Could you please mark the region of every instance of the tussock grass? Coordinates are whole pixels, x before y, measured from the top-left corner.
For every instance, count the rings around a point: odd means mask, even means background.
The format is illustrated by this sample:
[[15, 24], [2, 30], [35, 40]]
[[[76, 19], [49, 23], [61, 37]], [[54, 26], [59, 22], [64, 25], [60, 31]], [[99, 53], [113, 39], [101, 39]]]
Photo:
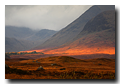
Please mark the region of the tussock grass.
[[20, 69], [14, 68], [16, 69], [9, 68], [5, 68], [5, 74], [13, 74], [13, 73], [21, 75], [31, 75], [30, 71], [25, 71]]

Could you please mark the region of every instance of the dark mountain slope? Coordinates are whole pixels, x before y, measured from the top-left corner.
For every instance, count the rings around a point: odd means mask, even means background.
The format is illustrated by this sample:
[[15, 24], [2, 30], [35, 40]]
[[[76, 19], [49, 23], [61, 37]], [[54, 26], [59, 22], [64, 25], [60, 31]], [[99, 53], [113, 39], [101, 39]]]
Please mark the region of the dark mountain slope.
[[108, 29], [111, 29], [111, 31], [115, 32], [115, 11], [107, 11], [103, 12], [101, 14], [97, 15], [98, 16], [92, 19], [85, 25], [84, 29], [80, 32], [76, 38], [76, 39], [88, 34], [101, 31]]
[[5, 26], [5, 37], [13, 38], [20, 39], [25, 39], [30, 36], [36, 33], [38, 31], [35, 31], [25, 27], [21, 27], [9, 26]]
[[24, 47], [24, 46], [21, 42], [14, 38], [7, 38], [6, 36], [5, 41], [5, 52], [13, 51], [17, 51], [25, 48]]
[[57, 31], [45, 29], [43, 29], [39, 31], [30, 37], [26, 39], [29, 40], [43, 40], [44, 41], [51, 37], [53, 36], [51, 35], [54, 35]]
[[100, 5], [95, 5], [97, 6], [93, 6], [84, 13], [78, 18], [70, 24], [58, 32], [49, 39], [46, 41], [41, 45], [33, 49], [37, 49], [50, 48], [57, 47], [67, 42], [73, 41], [71, 40], [76, 37], [82, 30], [87, 22], [92, 18], [96, 16], [98, 14], [106, 10], [115, 10], [115, 6], [113, 5], [104, 5], [106, 6]]
[[5, 43], [6, 48], [6, 52], [17, 51], [30, 49], [37, 46], [41, 44], [54, 35], [57, 31], [45, 29], [43, 29], [39, 31], [32, 30], [28, 28], [22, 27], [7, 26], [5, 28], [5, 35], [6, 39], [5, 37], [6, 45]]
[[5, 40], [5, 52], [15, 52], [29, 49], [33, 47], [34, 46], [33, 43], [26, 40], [18, 40], [14, 38], [10, 38], [6, 37]]

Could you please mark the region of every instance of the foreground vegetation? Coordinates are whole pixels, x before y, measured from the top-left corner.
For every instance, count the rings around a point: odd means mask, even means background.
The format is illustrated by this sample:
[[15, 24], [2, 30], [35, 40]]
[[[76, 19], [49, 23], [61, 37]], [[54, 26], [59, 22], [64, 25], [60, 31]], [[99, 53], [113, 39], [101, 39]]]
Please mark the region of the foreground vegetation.
[[[8, 79], [115, 79], [115, 59], [108, 59], [104, 58], [94, 59], [85, 59], [87, 60], [77, 59], [72, 57], [64, 56], [53, 56], [55, 57], [51, 57], [36, 59], [28, 60], [10, 59], [6, 59], [5, 74], [5, 78]], [[41, 66], [42, 68], [42, 69], [40, 68]]]
[[[104, 73], [103, 72], [96, 74], [98, 73], [94, 73], [87, 71], [72, 71], [68, 72], [70, 71], [66, 72], [67, 71], [61, 72], [56, 72], [58, 71], [54, 72], [52, 72], [45, 70], [39, 71], [35, 70], [37, 71], [26, 71], [18, 69], [14, 69], [8, 68], [10, 69], [6, 69], [5, 73], [8, 74], [16, 74], [16, 79], [18, 75], [21, 76], [26, 76], [24, 75], [32, 76], [33, 74], [35, 78], [32, 78], [33, 79], [40, 79], [38, 78], [43, 79], [45, 79], [43, 78], [44, 76], [46, 80], [47, 79], [115, 79], [115, 73], [110, 72]], [[22, 77], [19, 79], [28, 79], [28, 78], [22, 78]], [[9, 79], [13, 79], [15, 78], [11, 78]], [[30, 77], [29, 78], [30, 80], [31, 78]]]
[[73, 71], [71, 72], [65, 72], [60, 74], [59, 77], [61, 79], [115, 79], [115, 74], [110, 72], [104, 73], [102, 72], [98, 74], [97, 73], [93, 73], [88, 71], [87, 70], [85, 74], [85, 71], [81, 72], [82, 71], [77, 72], [79, 71]]

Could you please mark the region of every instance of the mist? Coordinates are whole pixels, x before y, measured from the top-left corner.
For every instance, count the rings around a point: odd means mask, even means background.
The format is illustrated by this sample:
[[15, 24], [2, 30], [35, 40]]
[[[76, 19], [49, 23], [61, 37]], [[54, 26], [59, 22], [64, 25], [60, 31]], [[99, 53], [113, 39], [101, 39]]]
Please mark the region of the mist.
[[8, 26], [26, 27], [36, 30], [41, 29], [46, 29], [57, 30], [57, 31], [65, 27], [69, 24], [76, 19], [88, 9], [93, 5], [6, 5], [5, 8], [5, 24], [6, 26], [10, 25]]

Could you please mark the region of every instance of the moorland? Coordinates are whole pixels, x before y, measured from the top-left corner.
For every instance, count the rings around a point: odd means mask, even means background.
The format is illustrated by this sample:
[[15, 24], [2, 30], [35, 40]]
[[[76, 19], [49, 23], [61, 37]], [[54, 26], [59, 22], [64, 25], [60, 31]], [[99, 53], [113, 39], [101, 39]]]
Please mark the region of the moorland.
[[[22, 55], [11, 55], [11, 59], [7, 58], [5, 61], [6, 66], [5, 69], [5, 78], [8, 79], [115, 79], [115, 56], [113, 55], [105, 55], [103, 54], [99, 55], [99, 54], [94, 55], [74, 56], [59, 56], [36, 54], [26, 54]], [[97, 56], [98, 55], [99, 58], [96, 58]], [[106, 57], [106, 58], [101, 57], [103, 56]], [[14, 58], [17, 57], [19, 56], [19, 58]], [[82, 58], [86, 58], [87, 59], [82, 59]], [[36, 57], [36, 59], [33, 58]], [[29, 56], [30, 55], [32, 56]], [[25, 58], [22, 58], [23, 57]], [[40, 68], [41, 67], [43, 68]]]

